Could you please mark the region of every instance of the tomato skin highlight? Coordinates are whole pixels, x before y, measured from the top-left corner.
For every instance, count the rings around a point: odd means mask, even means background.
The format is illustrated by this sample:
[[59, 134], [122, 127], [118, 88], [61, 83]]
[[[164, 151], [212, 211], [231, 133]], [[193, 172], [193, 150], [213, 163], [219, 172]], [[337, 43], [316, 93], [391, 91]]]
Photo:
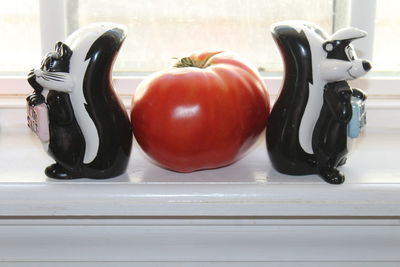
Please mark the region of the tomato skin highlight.
[[163, 167], [177, 172], [191, 172], [196, 170], [217, 168], [231, 164], [240, 159], [255, 143], [265, 128], [270, 110], [269, 95], [265, 86], [257, 72], [248, 62], [232, 52], [220, 51], [194, 53], [188, 58], [203, 67], [176, 67], [152, 74], [139, 85], [132, 100], [131, 119], [134, 134], [138, 143], [142, 149], [154, 162]]

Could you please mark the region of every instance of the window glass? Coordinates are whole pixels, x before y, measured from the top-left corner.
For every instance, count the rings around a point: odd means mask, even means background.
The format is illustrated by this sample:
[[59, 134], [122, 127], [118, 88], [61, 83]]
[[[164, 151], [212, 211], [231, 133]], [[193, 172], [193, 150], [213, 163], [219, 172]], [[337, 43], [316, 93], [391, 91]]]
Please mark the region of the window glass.
[[32, 67], [37, 65], [40, 61], [40, 44], [39, 9], [38, 5], [39, 1], [25, 0], [12, 1], [4, 0], [0, 0], [0, 30], [1, 34], [0, 49], [0, 72], [3, 74], [18, 74], [27, 73]]
[[284, 0], [276, 1], [254, 0], [153, 0], [140, 1], [122, 0], [117, 1], [101, 0], [68, 0], [67, 3], [69, 32], [78, 27], [89, 23], [103, 21], [110, 21], [124, 24], [128, 26], [128, 37], [122, 48], [115, 67], [116, 71], [141, 71], [145, 72], [159, 70], [169, 66], [174, 63], [173, 57], [183, 57], [195, 50], [211, 48], [221, 48], [233, 50], [243, 55], [252, 61], [259, 69], [270, 72], [283, 70], [280, 56], [270, 34], [270, 25], [275, 22], [291, 19], [299, 19], [311, 21], [318, 24], [330, 33], [332, 28], [333, 0], [324, 1], [302, 0]]
[[399, 30], [400, 20], [399, 12], [400, 6], [400, 1], [396, 0], [381, 0], [376, 2], [376, 15], [374, 39], [373, 60], [374, 71], [400, 71], [400, 55], [399, 51], [400, 37], [400, 28]]

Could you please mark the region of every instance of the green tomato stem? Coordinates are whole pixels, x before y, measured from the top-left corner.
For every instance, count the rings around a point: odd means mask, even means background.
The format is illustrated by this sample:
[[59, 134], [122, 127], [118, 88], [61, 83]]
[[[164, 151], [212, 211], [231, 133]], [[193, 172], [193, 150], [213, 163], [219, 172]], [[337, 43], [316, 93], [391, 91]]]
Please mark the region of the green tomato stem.
[[178, 58], [178, 62], [175, 65], [175, 67], [179, 68], [190, 67], [204, 68], [206, 67], [205, 64], [207, 62], [204, 62], [191, 59], [193, 58], [187, 57], [185, 57], [179, 60]]

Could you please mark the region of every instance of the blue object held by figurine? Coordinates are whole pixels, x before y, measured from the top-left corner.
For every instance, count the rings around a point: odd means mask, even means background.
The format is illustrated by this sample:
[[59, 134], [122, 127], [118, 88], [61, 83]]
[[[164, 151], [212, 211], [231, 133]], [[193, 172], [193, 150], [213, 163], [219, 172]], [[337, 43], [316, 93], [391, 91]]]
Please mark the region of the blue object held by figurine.
[[33, 131], [37, 133], [49, 155], [54, 159], [55, 163], [47, 167], [45, 172], [48, 177], [59, 179], [90, 178], [101, 179], [117, 176], [125, 172], [130, 157], [132, 142], [132, 135], [131, 126], [127, 112], [115, 93], [111, 80], [112, 65], [121, 46], [126, 36], [126, 28], [121, 25], [109, 23], [99, 23], [90, 25], [79, 29], [68, 37], [65, 42], [57, 42], [54, 52], [50, 52], [43, 58], [40, 69], [33, 69], [28, 76], [28, 81], [35, 91], [27, 97], [28, 113], [28, 124]]
[[348, 135], [356, 137], [365, 122], [365, 113], [363, 109], [366, 96], [361, 90], [349, 87], [347, 80], [355, 79], [364, 75], [372, 68], [369, 61], [357, 58], [356, 54], [351, 42], [356, 39], [366, 36], [365, 32], [355, 28], [344, 28], [330, 36], [319, 27], [311, 23], [302, 21], [288, 21], [272, 25], [272, 35], [283, 57], [285, 68], [284, 82], [279, 96], [271, 112], [267, 127], [267, 147], [269, 156], [273, 166], [279, 172], [292, 175], [300, 175], [317, 174], [330, 184], [339, 184], [344, 182], [345, 176], [337, 168], [346, 162], [348, 150], [347, 145]]
[[352, 116], [350, 121], [348, 125], [348, 136], [351, 138], [356, 138], [360, 135], [366, 124], [366, 117], [365, 100], [356, 97], [352, 97], [351, 99], [352, 109]]

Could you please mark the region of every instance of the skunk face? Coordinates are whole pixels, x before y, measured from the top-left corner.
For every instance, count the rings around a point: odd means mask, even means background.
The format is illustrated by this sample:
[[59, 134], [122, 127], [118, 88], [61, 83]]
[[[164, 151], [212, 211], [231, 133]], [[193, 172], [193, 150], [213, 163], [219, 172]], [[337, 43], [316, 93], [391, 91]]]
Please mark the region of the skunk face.
[[44, 57], [41, 63], [41, 67], [39, 69], [35, 69], [34, 72], [36, 76], [36, 81], [44, 88], [45, 88], [62, 92], [70, 92], [73, 83], [69, 73], [70, 59], [72, 55], [72, 51], [68, 46], [61, 42], [58, 42], [55, 47], [55, 51], [47, 53]]
[[351, 44], [350, 44], [344, 49], [348, 60], [352, 63], [350, 68], [347, 71], [348, 75], [351, 76], [347, 79], [350, 80], [355, 79], [364, 75], [371, 69], [371, 65], [369, 61], [367, 60], [359, 59], [356, 54], [355, 50]]
[[326, 59], [322, 61], [320, 67], [323, 78], [328, 82], [332, 82], [344, 80], [352, 80], [360, 77], [366, 74], [371, 69], [371, 65], [368, 60], [360, 59], [357, 56], [356, 52], [351, 44], [353, 40], [364, 37], [366, 34], [365, 32], [354, 28], [346, 28], [336, 32], [331, 36], [331, 40], [327, 41], [323, 44], [323, 48], [327, 55]]
[[58, 42], [55, 47], [55, 51], [47, 53], [45, 57], [43, 59], [41, 63], [41, 68], [39, 68], [43, 71], [50, 72], [69, 72], [69, 61], [71, 57], [72, 53], [71, 49], [68, 46], [61, 42]]

